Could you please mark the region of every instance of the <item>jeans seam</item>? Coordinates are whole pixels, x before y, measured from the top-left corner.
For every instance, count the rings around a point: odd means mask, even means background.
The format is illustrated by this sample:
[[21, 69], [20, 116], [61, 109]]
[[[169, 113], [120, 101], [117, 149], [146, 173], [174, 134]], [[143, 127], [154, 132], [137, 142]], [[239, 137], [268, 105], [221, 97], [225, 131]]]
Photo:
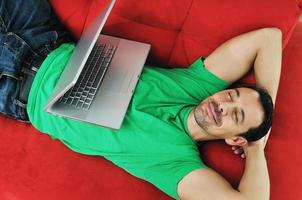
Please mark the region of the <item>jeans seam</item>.
[[[5, 34], [8, 30], [8, 27], [7, 26], [3, 19], [4, 18], [0, 15], [1, 24], [3, 25], [5, 29]], [[5, 7], [4, 5], [3, 8], [6, 15], [8, 13], [6, 8]]]
[[5, 33], [7, 31], [7, 27], [6, 24], [5, 24], [3, 19], [1, 15], [0, 17], [0, 21], [1, 25], [5, 30]]

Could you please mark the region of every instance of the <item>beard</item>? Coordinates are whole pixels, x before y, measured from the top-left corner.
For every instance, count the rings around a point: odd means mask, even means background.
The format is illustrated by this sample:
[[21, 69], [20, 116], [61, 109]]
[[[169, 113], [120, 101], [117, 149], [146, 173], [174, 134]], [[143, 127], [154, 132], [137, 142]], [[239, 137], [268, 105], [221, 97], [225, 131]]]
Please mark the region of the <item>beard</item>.
[[197, 106], [195, 107], [194, 112], [194, 118], [196, 122], [199, 126], [201, 128], [205, 131], [208, 132], [209, 127], [214, 125], [212, 121], [213, 120], [209, 121], [210, 120], [206, 110], [206, 107], [208, 107], [210, 102], [213, 105], [215, 114], [216, 114], [216, 119], [215, 126], [220, 126], [221, 124], [221, 114], [218, 110], [218, 103], [213, 99], [210, 98], [203, 101]]
[[205, 118], [202, 113], [203, 113], [203, 112], [200, 105], [196, 106], [198, 107], [195, 107], [193, 114], [194, 112], [194, 118], [199, 127], [203, 129], [203, 130], [207, 132], [209, 128], [210, 124], [210, 123], [205, 120]]

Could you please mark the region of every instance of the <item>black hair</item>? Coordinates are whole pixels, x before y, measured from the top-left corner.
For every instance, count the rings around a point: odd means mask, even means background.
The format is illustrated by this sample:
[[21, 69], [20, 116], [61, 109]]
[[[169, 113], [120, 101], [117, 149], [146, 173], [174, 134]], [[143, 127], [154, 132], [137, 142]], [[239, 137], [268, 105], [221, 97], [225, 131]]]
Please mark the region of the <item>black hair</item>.
[[248, 84], [244, 83], [231, 88], [237, 88], [241, 87], [248, 88], [252, 89], [258, 92], [260, 100], [264, 113], [264, 119], [262, 123], [257, 127], [253, 128], [251, 128], [246, 132], [238, 135], [243, 137], [248, 141], [256, 141], [265, 136], [268, 132], [272, 124], [273, 114], [274, 108], [271, 96], [269, 94], [266, 89], [263, 88], [253, 84]]

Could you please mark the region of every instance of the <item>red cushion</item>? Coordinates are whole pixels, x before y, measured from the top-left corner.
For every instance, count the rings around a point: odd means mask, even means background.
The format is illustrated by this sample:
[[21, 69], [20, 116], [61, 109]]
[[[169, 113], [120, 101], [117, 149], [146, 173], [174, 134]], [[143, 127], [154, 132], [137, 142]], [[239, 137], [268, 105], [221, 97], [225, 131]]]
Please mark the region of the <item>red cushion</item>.
[[[300, 158], [302, 149], [298, 141], [302, 132], [295, 126], [302, 117], [302, 110], [298, 109], [302, 86], [299, 75], [302, 55], [302, 37], [302, 26], [300, 22], [291, 40], [289, 41], [301, 12], [302, 4], [301, 0], [248, 0], [244, 1], [230, 0], [226, 1], [210, 0], [176, 0], [151, 1], [147, 0], [118, 0], [105, 26], [103, 33], [140, 41], [151, 43], [152, 47], [148, 62], [152, 64], [168, 67], [175, 66], [185, 67], [201, 55], [207, 55], [224, 41], [238, 34], [259, 28], [272, 26], [281, 28], [283, 33], [283, 48], [290, 41], [284, 51], [282, 75], [277, 100], [275, 118], [272, 132], [266, 151], [271, 180], [271, 200], [298, 200], [302, 193], [299, 188], [302, 183], [300, 166], [302, 162]], [[0, 116], [0, 199], [45, 199], [73, 200], [82, 199], [171, 199], [148, 183], [132, 176], [101, 157], [87, 156], [72, 152], [57, 140], [53, 140], [48, 136], [37, 131], [32, 126], [22, 124], [8, 118]], [[109, 0], [85, 0], [50, 0], [59, 17], [78, 39], [82, 31], [104, 7]], [[204, 148], [204, 160], [212, 167], [221, 173], [234, 185], [238, 184], [243, 171], [243, 160], [233, 155], [229, 147], [219, 142], [212, 142]]]

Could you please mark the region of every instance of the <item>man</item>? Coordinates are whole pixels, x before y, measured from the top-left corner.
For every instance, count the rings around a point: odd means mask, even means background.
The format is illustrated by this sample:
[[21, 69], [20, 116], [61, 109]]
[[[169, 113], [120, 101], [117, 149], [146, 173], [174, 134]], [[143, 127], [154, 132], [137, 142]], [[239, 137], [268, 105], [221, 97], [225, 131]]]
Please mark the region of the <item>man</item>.
[[[205, 169], [195, 170], [184, 178], [180, 183], [178, 187], [178, 191], [181, 199], [205, 199], [269, 199], [269, 181], [266, 163], [264, 153], [264, 148], [267, 138], [263, 138], [256, 142], [247, 143], [246, 139], [238, 135], [247, 131], [249, 128], [259, 126], [263, 121], [263, 110], [259, 109], [259, 96], [252, 90], [245, 88], [237, 88], [235, 89], [227, 90], [217, 93], [203, 102], [196, 109], [199, 113], [195, 114], [193, 109], [188, 119], [188, 126], [193, 138], [199, 140], [225, 139], [227, 144], [243, 147], [243, 149], [234, 147], [235, 153], [240, 154], [244, 151], [243, 157], [246, 156], [246, 164], [244, 173], [239, 186], [238, 191], [231, 188], [229, 184], [221, 177], [217, 173], [210, 169]], [[254, 63], [254, 68], [257, 85], [265, 87], [275, 103], [281, 68], [282, 36], [280, 29], [270, 28], [250, 32], [236, 37], [226, 42], [209, 55], [204, 62], [207, 69], [222, 79], [232, 83], [243, 76], [251, 67]], [[202, 112], [202, 104], [205, 104], [204, 111], [212, 98], [219, 104], [218, 109], [222, 115], [217, 121], [219, 122], [214, 121], [216, 117], [215, 113], [208, 112], [208, 116]], [[199, 114], [201, 121], [195, 120]], [[203, 128], [203, 124], [207, 124], [207, 128]], [[244, 124], [249, 124], [248, 128]]]
[[[199, 59], [187, 69], [166, 69], [146, 66], [141, 77], [120, 130], [113, 130], [47, 114], [43, 109], [55, 86], [57, 80], [65, 66], [74, 48], [72, 44], [58, 45], [58, 37], [66, 43], [65, 33], [53, 16], [47, 1], [30, 0], [32, 1], [1, 1], [1, 23], [2, 55], [0, 61], [2, 74], [0, 92], [8, 98], [1, 99], [1, 112], [18, 119], [25, 120], [28, 114], [30, 122], [39, 130], [62, 142], [74, 151], [85, 154], [103, 156], [133, 175], [151, 183], [172, 197], [184, 199], [269, 199], [269, 180], [264, 153], [266, 138], [261, 137], [267, 133], [271, 123], [272, 105], [275, 101], [279, 82], [281, 63], [281, 31], [276, 28], [264, 28], [243, 34], [225, 42], [205, 59]], [[206, 167], [199, 157], [196, 142], [224, 138], [227, 143], [233, 146], [234, 152], [246, 157], [245, 172], [238, 189], [234, 190], [225, 180], [212, 170]], [[239, 79], [250, 70], [253, 64], [255, 72], [257, 85], [266, 88], [268, 94], [262, 89], [242, 87], [224, 90], [229, 85]], [[20, 101], [19, 90], [22, 94], [26, 87], [30, 87], [30, 94], [23, 94], [25, 101]], [[33, 73], [34, 79], [28, 78], [36, 68], [40, 68], [37, 73]], [[13, 104], [9, 99], [17, 99], [18, 104]], [[24, 13], [31, 14], [28, 18], [21, 17]], [[21, 73], [26, 78], [20, 79], [16, 76]], [[262, 138], [256, 142], [248, 142]]]

